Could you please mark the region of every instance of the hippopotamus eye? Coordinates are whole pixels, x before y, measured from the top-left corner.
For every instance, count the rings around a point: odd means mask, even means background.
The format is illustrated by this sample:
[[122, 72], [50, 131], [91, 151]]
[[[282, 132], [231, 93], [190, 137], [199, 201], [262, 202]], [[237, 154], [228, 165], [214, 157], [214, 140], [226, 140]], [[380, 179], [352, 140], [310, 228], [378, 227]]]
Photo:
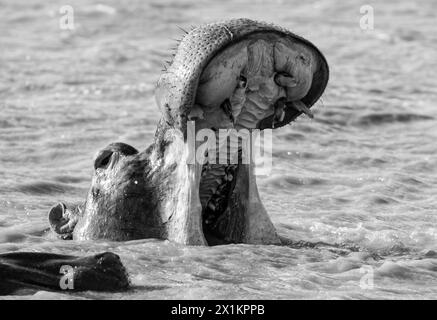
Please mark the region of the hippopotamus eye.
[[98, 168], [106, 168], [109, 163], [113, 154], [113, 151], [111, 150], [103, 150], [96, 158], [94, 163], [94, 167], [97, 171]]

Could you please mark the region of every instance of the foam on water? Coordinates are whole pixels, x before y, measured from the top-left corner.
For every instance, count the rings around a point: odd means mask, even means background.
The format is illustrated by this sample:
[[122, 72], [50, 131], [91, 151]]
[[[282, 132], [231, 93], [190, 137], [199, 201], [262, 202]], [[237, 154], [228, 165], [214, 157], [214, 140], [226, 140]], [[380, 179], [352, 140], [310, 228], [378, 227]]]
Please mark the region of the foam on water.
[[[25, 298], [92, 298], [164, 298], [435, 298], [437, 294], [437, 157], [437, 110], [435, 101], [437, 97], [437, 38], [435, 30], [436, 13], [433, 1], [389, 1], [374, 3], [375, 30], [363, 31], [359, 27], [361, 1], [349, 1], [340, 5], [334, 1], [234, 1], [230, 3], [203, 1], [131, 1], [128, 5], [111, 0], [94, 6], [83, 0], [74, 2], [76, 29], [72, 32], [59, 29], [59, 8], [65, 4], [55, 0], [47, 2], [6, 0], [1, 9], [0, 98], [0, 251], [42, 251], [81, 255], [112, 251], [120, 255], [131, 276], [133, 289], [126, 293], [93, 293], [67, 294], [40, 292]], [[190, 247], [152, 239], [122, 243], [62, 241], [48, 238], [44, 233], [48, 208], [59, 201], [74, 205], [83, 201], [90, 183], [93, 155], [110, 142], [122, 141], [141, 149], [150, 144], [159, 114], [153, 96], [153, 88], [163, 65], [181, 32], [178, 27], [242, 16], [278, 23], [306, 37], [324, 51], [331, 68], [331, 80], [325, 95], [314, 108], [315, 120], [301, 118], [291, 125], [274, 131], [273, 171], [271, 176], [257, 179], [262, 199], [281, 236], [288, 240], [285, 246], [234, 245], [213, 247]], [[361, 286], [366, 270], [372, 270], [374, 288]]]

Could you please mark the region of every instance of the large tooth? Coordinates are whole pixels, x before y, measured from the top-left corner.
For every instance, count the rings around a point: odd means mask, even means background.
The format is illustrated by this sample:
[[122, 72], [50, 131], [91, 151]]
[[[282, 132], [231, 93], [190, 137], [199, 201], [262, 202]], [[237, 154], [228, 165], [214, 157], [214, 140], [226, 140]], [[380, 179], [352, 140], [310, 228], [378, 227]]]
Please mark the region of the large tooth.
[[232, 114], [234, 119], [236, 119], [239, 115], [245, 103], [246, 99], [246, 92], [247, 80], [245, 77], [241, 76], [240, 75], [240, 79], [235, 90], [233, 94], [230, 98], [229, 100], [232, 107]]
[[314, 114], [311, 111], [302, 101], [298, 100], [296, 101], [292, 101], [291, 103], [287, 103], [289, 104], [299, 111], [306, 114], [308, 117], [313, 118], [314, 118]]
[[285, 114], [284, 109], [286, 105], [284, 99], [280, 99], [275, 103], [274, 108], [275, 109], [272, 124], [272, 128], [275, 128], [276, 124], [281, 122], [284, 120], [285, 116]]

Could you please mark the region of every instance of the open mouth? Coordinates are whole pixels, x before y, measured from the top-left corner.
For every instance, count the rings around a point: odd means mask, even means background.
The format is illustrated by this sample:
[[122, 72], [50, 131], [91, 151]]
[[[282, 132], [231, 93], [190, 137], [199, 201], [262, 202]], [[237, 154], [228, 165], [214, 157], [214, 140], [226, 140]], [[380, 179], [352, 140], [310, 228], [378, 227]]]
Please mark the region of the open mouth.
[[237, 180], [238, 165], [204, 164], [202, 170], [202, 176], [199, 187], [199, 195], [202, 208], [202, 225], [205, 238], [209, 245], [213, 245], [226, 244], [236, 242], [233, 238], [233, 226], [236, 220], [240, 220], [244, 217], [236, 215], [231, 215], [229, 206], [231, 205], [231, 196]]
[[[200, 77], [195, 102], [188, 115], [188, 120], [195, 121], [196, 132], [203, 129], [212, 129], [216, 141], [213, 152], [209, 149], [208, 161], [202, 166], [198, 192], [202, 211], [202, 227], [205, 238], [209, 245], [214, 245], [241, 242], [245, 224], [248, 224], [246, 212], [250, 206], [247, 202], [251, 200], [250, 192], [245, 196], [238, 194], [243, 188], [236, 190], [236, 186], [254, 180], [253, 171], [244, 166], [253, 166], [252, 161], [242, 164], [242, 148], [248, 145], [241, 142], [239, 132], [245, 130], [249, 133], [256, 129], [273, 129], [283, 126], [302, 113], [313, 116], [305, 99], [312, 87], [313, 79], [319, 68], [319, 59], [310, 48], [299, 42], [273, 33], [249, 35], [244, 39], [225, 48], [213, 57], [204, 69]], [[232, 138], [237, 138], [238, 144], [229, 143]], [[231, 157], [236, 157], [237, 161], [231, 161]], [[223, 154], [228, 158], [223, 161]], [[244, 175], [249, 176], [240, 181]]]
[[326, 60], [317, 48], [306, 40], [278, 27], [245, 19], [239, 19], [199, 27], [186, 34], [180, 43], [172, 61], [160, 78], [155, 92], [156, 100], [163, 113], [157, 128], [153, 144], [142, 152], [121, 143], [110, 144], [96, 157], [92, 185], [81, 214], [70, 214], [64, 205], [56, 206], [50, 211], [49, 218], [52, 228], [57, 234], [71, 234], [74, 239], [98, 239], [125, 240], [145, 238], [159, 238], [189, 245], [213, 245], [233, 243], [279, 244], [280, 240], [260, 198], [256, 183], [255, 168], [258, 155], [263, 154], [261, 161], [265, 164], [265, 153], [271, 153], [269, 149], [253, 151], [254, 141], [260, 134], [265, 145], [266, 131], [284, 126], [303, 113], [313, 117], [310, 108], [321, 96], [327, 84], [329, 72]]

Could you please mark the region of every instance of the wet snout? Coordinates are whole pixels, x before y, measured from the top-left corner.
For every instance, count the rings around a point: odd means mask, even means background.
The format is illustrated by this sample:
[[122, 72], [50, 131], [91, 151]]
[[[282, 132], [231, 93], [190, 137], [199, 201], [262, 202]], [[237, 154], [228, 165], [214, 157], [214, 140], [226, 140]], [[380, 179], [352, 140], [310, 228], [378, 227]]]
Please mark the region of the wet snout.
[[142, 176], [144, 166], [137, 156], [139, 152], [131, 146], [123, 143], [112, 143], [97, 153], [94, 160], [94, 173], [91, 185], [86, 201], [83, 206], [70, 209], [63, 203], [53, 206], [49, 213], [49, 220], [51, 229], [65, 239], [98, 239], [125, 240], [139, 237], [138, 229], [135, 225], [138, 221], [144, 196], [144, 180]]

